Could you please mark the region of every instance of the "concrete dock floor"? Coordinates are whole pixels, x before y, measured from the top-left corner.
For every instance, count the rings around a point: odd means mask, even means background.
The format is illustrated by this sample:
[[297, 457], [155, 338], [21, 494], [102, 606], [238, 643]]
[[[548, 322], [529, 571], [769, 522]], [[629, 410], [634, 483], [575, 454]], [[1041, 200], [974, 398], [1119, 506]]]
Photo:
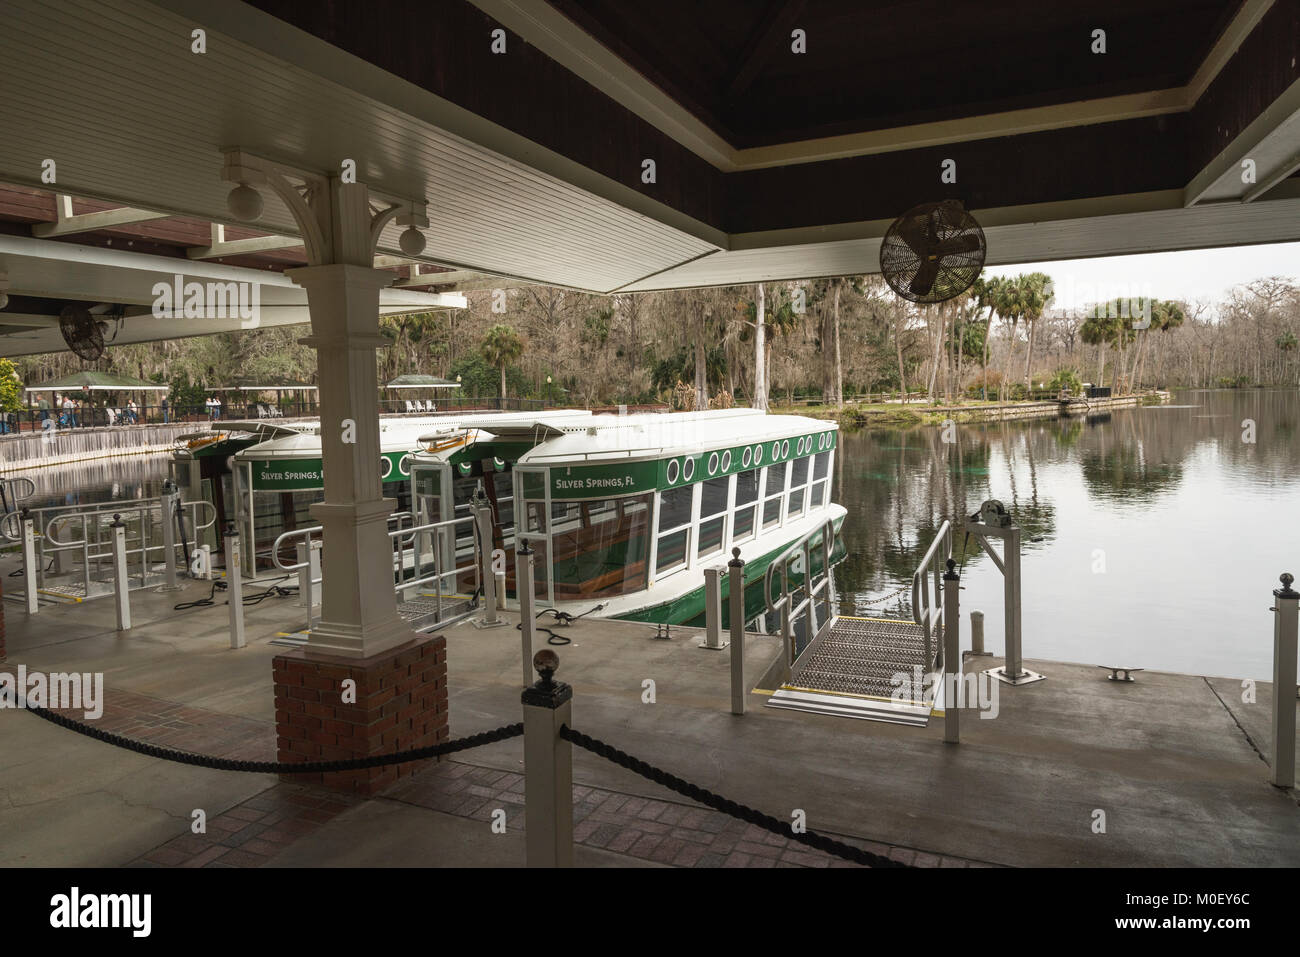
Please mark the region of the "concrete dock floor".
[[[573, 726], [689, 781], [782, 819], [803, 809], [810, 827], [918, 864], [1041, 866], [1300, 866], [1300, 810], [1296, 793], [1267, 784], [1271, 688], [1261, 682], [1256, 703], [1244, 704], [1241, 681], [1146, 671], [1132, 684], [1112, 682], [1095, 666], [1027, 660], [1047, 681], [1002, 691], [995, 720], [963, 712], [961, 745], [944, 744], [940, 717], [922, 729], [764, 708], [765, 695], [749, 694], [747, 715], [729, 714], [728, 653], [697, 648], [698, 631], [674, 628], [671, 640], [656, 640], [654, 627], [585, 619], [563, 629], [559, 678], [574, 686]], [[136, 755], [71, 733], [18, 710], [0, 709], [0, 865], [193, 866], [521, 866], [522, 738], [455, 755], [374, 799], [344, 798], [265, 775], [202, 770]], [[8, 670], [103, 672], [118, 730], [171, 734], [170, 746], [274, 759], [271, 658], [284, 649], [269, 640], [303, 624], [293, 598], [270, 598], [247, 610], [248, 648], [230, 650], [223, 593], [214, 606], [174, 612], [172, 605], [207, 595], [207, 584], [188, 583], [180, 593], [133, 592], [134, 629], [116, 633], [111, 600], [45, 606], [32, 618], [14, 601], [6, 601]], [[575, 820], [590, 812], [577, 860], [586, 866], [641, 866], [668, 863], [826, 866], [714, 820], [688, 801], [578, 748], [574, 750]], [[452, 738], [520, 720], [520, 634], [512, 627], [481, 630], [466, 623], [446, 629]], [[752, 634], [746, 642], [746, 675], [755, 683], [777, 652], [776, 639]], [[221, 849], [192, 842], [190, 822], [199, 807], [225, 836]], [[491, 835], [485, 810], [494, 803], [512, 808], [507, 835]], [[621, 825], [615, 807], [649, 822], [639, 830]], [[1000, 659], [969, 659], [967, 670], [995, 667]], [[0, 575], [16, 567], [12, 556], [0, 556]]]

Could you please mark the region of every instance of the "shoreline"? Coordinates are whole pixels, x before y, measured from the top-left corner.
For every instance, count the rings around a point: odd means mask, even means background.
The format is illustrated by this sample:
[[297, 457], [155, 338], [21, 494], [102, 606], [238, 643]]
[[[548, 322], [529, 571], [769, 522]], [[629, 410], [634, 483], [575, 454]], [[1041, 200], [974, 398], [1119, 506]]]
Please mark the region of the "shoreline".
[[1026, 400], [974, 405], [933, 405], [920, 401], [912, 404], [890, 403], [863, 406], [847, 402], [842, 409], [827, 406], [799, 407], [774, 407], [769, 410], [774, 414], [795, 414], [836, 422], [847, 431], [876, 426], [905, 428], [920, 425], [942, 425], [950, 420], [958, 424], [987, 421], [1000, 421], [1035, 418], [1065, 418], [1170, 401], [1171, 392], [1162, 390], [1148, 390], [1128, 395], [1064, 402], [1057, 400]]

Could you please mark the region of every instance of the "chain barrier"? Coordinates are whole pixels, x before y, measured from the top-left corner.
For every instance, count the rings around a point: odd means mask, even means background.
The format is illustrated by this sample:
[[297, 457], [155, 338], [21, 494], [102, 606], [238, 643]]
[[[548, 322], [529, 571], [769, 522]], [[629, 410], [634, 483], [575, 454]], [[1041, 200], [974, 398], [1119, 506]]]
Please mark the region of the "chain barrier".
[[560, 737], [570, 742], [692, 800], [768, 831], [860, 865], [879, 868], [900, 868], [908, 866], [894, 860], [860, 849], [812, 831], [792, 832], [790, 824], [756, 810], [729, 800], [633, 757], [601, 741], [562, 725], [559, 731]]
[[56, 725], [94, 739], [146, 756], [188, 765], [226, 771], [285, 774], [306, 773], [328, 773], [357, 770], [435, 758], [523, 735], [523, 723], [518, 723], [444, 743], [395, 753], [332, 761], [298, 762], [249, 761], [215, 757], [156, 746], [97, 728], [41, 707], [26, 702], [26, 710]]
[[857, 604], [869, 606], [883, 603], [890, 600], [911, 590], [912, 584], [908, 584], [880, 598], [867, 601], [857, 601]]

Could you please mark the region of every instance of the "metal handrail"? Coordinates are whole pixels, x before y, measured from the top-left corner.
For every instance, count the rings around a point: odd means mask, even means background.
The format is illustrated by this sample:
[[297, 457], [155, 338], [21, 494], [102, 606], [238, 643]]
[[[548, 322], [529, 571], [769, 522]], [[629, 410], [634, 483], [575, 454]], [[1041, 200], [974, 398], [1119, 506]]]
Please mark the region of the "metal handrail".
[[[817, 621], [816, 602], [820, 593], [830, 588], [832, 560], [835, 539], [834, 520], [829, 519], [786, 548], [767, 568], [764, 575], [763, 594], [767, 611], [781, 614], [781, 637], [787, 653], [787, 663], [792, 669], [799, 656], [795, 644], [792, 622], [805, 614], [809, 615], [811, 636], [805, 650], [810, 647], [835, 618], [830, 614], [822, 624]], [[792, 606], [789, 565], [799, 558], [803, 558], [805, 571], [803, 584], [804, 598]], [[812, 542], [818, 535], [822, 535], [823, 562], [820, 581], [813, 585]], [[779, 568], [781, 576], [781, 598], [772, 601], [772, 580]]]
[[[945, 519], [912, 576], [912, 614], [914, 622], [922, 629], [925, 646], [927, 669], [936, 669], [939, 663], [937, 652], [941, 651], [943, 645], [939, 644], [934, 652], [931, 648], [931, 640], [942, 634], [943, 620], [942, 576], [946, 568], [946, 561], [952, 556], [952, 525]], [[932, 588], [925, 585], [925, 577], [928, 570], [933, 574]]]

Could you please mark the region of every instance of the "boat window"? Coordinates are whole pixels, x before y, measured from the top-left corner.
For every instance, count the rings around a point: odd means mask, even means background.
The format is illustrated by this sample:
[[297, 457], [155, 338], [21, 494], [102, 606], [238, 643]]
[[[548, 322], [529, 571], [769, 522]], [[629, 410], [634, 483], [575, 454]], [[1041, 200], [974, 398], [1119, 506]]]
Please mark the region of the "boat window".
[[738, 542], [748, 538], [752, 535], [754, 527], [755, 506], [749, 505], [737, 509], [733, 518], [733, 542]]
[[656, 566], [656, 573], [660, 574], [677, 566], [684, 564], [686, 557], [686, 549], [688, 529], [683, 529], [677, 532], [662, 536], [658, 539], [658, 548]]
[[792, 464], [791, 488], [796, 488], [806, 484], [808, 476], [809, 466], [810, 462], [808, 456], [794, 460]]
[[700, 514], [702, 519], [727, 511], [730, 477], [707, 480], [702, 485]]
[[546, 473], [530, 472], [520, 472], [525, 512], [524, 532], [529, 533], [545, 533], [547, 529], [546, 514], [545, 515]]
[[768, 528], [780, 523], [782, 515], [782, 506], [784, 501], [785, 483], [789, 463], [785, 462], [778, 465], [770, 466], [766, 471], [766, 494], [763, 513], [763, 528]]
[[818, 508], [825, 505], [825, 496], [828, 483], [825, 480], [814, 484], [812, 490], [812, 498], [810, 504], [810, 508]]
[[698, 556], [703, 557], [722, 550], [723, 532], [725, 516], [721, 516], [700, 523]]
[[814, 480], [819, 480], [824, 478], [828, 475], [830, 463], [831, 451], [825, 451], [816, 455], [814, 467]]
[[751, 470], [746, 472], [739, 473], [736, 477], [736, 487], [735, 500], [737, 506], [747, 505], [756, 501], [758, 496], [759, 478], [759, 470]]
[[658, 526], [660, 534], [655, 569], [658, 574], [682, 564], [686, 561], [694, 492], [694, 485], [662, 491], [660, 498]]
[[578, 516], [574, 523], [564, 528], [557, 527], [552, 536], [551, 560], [553, 564], [553, 580], [556, 600], [578, 601], [619, 595], [646, 588], [650, 533], [649, 522], [650, 494], [633, 499], [586, 501], [575, 507]]
[[809, 459], [805, 457], [791, 462], [792, 469], [789, 494], [787, 500], [787, 517], [793, 517], [802, 514], [804, 510], [807, 490], [806, 486], [809, 468]]
[[658, 528], [661, 533], [688, 524], [691, 518], [693, 487], [688, 486], [663, 491], [661, 495]]

